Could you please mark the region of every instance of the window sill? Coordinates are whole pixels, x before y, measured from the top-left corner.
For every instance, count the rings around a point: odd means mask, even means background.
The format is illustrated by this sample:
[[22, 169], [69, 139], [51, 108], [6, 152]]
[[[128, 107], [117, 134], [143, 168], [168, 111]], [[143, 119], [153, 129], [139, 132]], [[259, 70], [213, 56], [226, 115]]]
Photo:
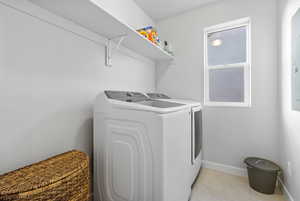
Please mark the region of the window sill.
[[229, 108], [227, 107], [234, 108], [250, 108], [252, 107], [251, 103], [243, 103], [227, 102], [204, 102], [204, 106], [207, 107], [224, 107]]

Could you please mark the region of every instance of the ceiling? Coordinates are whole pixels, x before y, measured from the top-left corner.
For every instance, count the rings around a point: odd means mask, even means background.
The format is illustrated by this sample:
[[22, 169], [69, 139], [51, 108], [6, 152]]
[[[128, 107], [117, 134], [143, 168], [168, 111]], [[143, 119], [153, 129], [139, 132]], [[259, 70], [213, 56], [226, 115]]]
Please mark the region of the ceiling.
[[162, 19], [174, 16], [181, 13], [213, 2], [219, 1], [221, 0], [135, 0], [136, 3], [151, 17], [156, 21], [162, 20]]

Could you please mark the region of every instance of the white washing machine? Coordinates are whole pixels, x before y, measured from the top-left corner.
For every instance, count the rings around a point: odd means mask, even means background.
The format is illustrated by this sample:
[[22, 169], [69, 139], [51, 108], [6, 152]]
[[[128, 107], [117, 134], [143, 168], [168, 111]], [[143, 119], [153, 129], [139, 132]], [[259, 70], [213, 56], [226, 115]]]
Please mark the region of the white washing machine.
[[154, 100], [164, 100], [166, 101], [180, 103], [188, 105], [190, 109], [191, 113], [191, 118], [190, 116], [191, 122], [191, 131], [189, 134], [191, 137], [190, 150], [190, 185], [192, 186], [196, 179], [200, 171], [202, 164], [202, 153], [203, 153], [202, 149], [203, 139], [202, 118], [202, 106], [200, 102], [193, 101], [189, 100], [177, 99], [173, 99], [166, 95], [161, 93], [147, 93], [148, 97]]
[[191, 192], [189, 168], [190, 156], [190, 152], [189, 147], [191, 138], [185, 134], [191, 132], [191, 122], [190, 107], [186, 105], [173, 102], [157, 100], [151, 100], [145, 94], [134, 92], [110, 91], [106, 91], [97, 97], [94, 112], [94, 195], [95, 201], [188, 201]]

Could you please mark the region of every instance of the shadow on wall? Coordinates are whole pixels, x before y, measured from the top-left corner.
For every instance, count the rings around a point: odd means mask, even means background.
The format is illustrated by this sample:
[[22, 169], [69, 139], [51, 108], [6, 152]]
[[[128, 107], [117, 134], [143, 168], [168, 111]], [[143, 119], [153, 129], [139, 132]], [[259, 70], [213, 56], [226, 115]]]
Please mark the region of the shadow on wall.
[[77, 137], [75, 138], [76, 146], [77, 147], [82, 147], [82, 150], [86, 152], [92, 157], [93, 149], [93, 118], [91, 117], [84, 120], [79, 128], [78, 132], [77, 133]]

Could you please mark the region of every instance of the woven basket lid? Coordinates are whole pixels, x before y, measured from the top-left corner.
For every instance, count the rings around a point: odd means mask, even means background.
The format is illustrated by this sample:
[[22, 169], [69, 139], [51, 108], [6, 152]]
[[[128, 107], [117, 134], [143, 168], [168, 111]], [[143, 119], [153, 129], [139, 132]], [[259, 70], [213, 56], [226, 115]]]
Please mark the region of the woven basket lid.
[[51, 184], [55, 183], [69, 176], [81, 172], [79, 171], [88, 167], [88, 157], [85, 153], [78, 151], [74, 150], [48, 159], [14, 171], [5, 174], [0, 176], [0, 196], [7, 196], [13, 194], [23, 193], [47, 186]]

